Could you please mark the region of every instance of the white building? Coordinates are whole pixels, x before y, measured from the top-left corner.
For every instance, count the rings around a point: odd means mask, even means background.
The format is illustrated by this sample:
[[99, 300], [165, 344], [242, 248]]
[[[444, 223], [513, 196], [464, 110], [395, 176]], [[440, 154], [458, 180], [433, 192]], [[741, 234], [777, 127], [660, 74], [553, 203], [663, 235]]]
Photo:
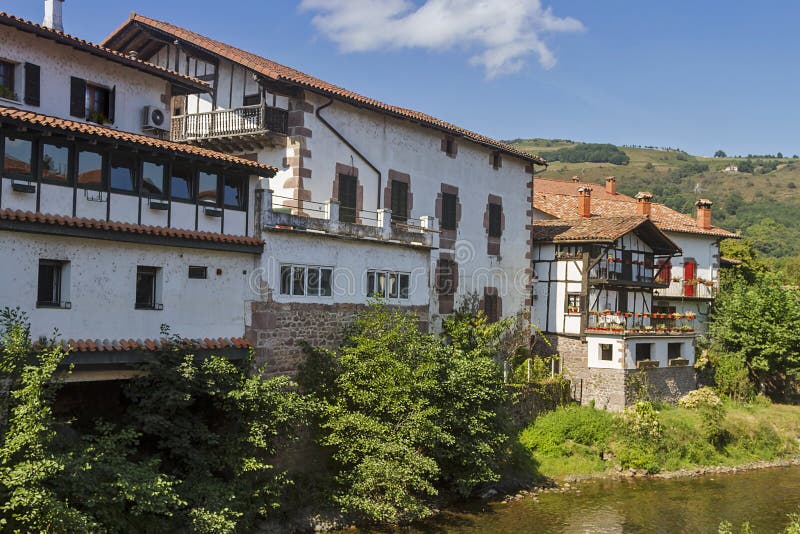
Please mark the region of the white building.
[[124, 376], [126, 365], [160, 344], [161, 326], [166, 324], [200, 350], [216, 350], [244, 355], [250, 343], [244, 340], [252, 275], [259, 267], [264, 241], [254, 227], [256, 190], [261, 177], [273, 176], [277, 168], [211, 150], [156, 138], [158, 130], [143, 122], [143, 112], [165, 111], [173, 95], [195, 94], [209, 90], [200, 80], [153, 65], [37, 24], [0, 13], [0, 81], [4, 88], [0, 102], [0, 241], [3, 253], [0, 307], [21, 308], [29, 317], [33, 337], [52, 335], [54, 328], [75, 349], [72, 361], [81, 364], [75, 377], [90, 380]]
[[[172, 98], [170, 139], [238, 154], [279, 168], [264, 197], [262, 231], [266, 243], [260, 301], [254, 305], [250, 337], [256, 341], [257, 354], [280, 370], [293, 368], [301, 356], [294, 338], [327, 345], [335, 341], [335, 333], [371, 296], [380, 295], [396, 305], [409, 307], [433, 328], [464, 299], [474, 294], [491, 318], [530, 313], [530, 257], [531, 181], [535, 165], [545, 165], [544, 160], [422, 113], [382, 103], [250, 53], [165, 22], [135, 14], [102, 43], [125, 54], [134, 51], [139, 59], [209, 81], [211, 92]], [[311, 293], [296, 288], [310, 276], [334, 280], [339, 290], [313, 288]], [[282, 277], [291, 277], [291, 284], [282, 283]]]

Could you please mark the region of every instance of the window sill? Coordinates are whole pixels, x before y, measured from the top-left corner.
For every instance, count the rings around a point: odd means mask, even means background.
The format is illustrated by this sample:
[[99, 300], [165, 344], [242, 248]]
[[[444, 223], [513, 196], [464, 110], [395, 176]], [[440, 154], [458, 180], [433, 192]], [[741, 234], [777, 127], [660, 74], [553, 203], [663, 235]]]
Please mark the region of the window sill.
[[0, 97], [0, 102], [4, 102], [11, 103], [18, 105], [22, 105], [23, 103], [21, 100], [13, 99], [12, 98]]
[[58, 303], [38, 303], [37, 301], [36, 308], [39, 309], [71, 309], [71, 306], [66, 306], [66, 304]]
[[135, 309], [137, 310], [148, 311], [163, 311], [163, 304], [157, 304], [153, 306], [147, 306], [135, 305]]

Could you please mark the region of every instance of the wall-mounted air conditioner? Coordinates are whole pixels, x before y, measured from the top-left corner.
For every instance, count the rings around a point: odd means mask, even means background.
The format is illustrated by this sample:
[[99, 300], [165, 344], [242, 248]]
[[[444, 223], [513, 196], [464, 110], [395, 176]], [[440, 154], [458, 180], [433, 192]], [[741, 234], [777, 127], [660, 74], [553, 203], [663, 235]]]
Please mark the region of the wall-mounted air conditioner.
[[169, 129], [168, 119], [166, 113], [163, 109], [153, 106], [145, 106], [143, 110], [143, 120], [142, 127], [146, 130], [161, 130], [165, 131]]

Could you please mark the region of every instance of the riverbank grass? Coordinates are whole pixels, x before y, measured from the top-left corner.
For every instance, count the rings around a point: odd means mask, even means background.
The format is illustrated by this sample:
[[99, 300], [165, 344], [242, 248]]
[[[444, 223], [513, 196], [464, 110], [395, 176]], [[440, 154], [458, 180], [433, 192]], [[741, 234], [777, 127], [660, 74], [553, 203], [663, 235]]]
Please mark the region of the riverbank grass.
[[735, 466], [759, 460], [774, 460], [800, 453], [800, 406], [778, 405], [759, 399], [749, 405], [725, 401], [715, 409], [678, 407], [666, 405], [655, 408], [648, 403], [639, 403], [625, 414], [614, 414], [588, 407], [574, 406], [563, 407], [542, 416], [520, 433], [520, 442], [532, 457], [540, 475], [556, 479], [572, 476], [596, 475], [626, 469], [646, 470], [651, 473], [709, 466]]

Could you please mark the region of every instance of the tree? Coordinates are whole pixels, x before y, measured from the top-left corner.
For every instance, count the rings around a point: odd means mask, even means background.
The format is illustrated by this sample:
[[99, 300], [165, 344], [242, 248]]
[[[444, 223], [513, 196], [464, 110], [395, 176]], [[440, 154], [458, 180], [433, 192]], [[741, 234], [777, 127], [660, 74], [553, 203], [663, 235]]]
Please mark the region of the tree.
[[780, 159], [783, 159], [784, 157], [782, 153], [781, 152], [777, 152], [776, 157]]
[[727, 154], [722, 150], [717, 150], [714, 155], [715, 158], [727, 158]]
[[745, 367], [751, 379], [758, 389], [777, 399], [784, 398], [790, 385], [800, 376], [800, 295], [798, 291], [783, 288], [779, 279], [771, 274], [759, 274], [751, 284], [742, 278], [735, 281], [730, 288], [721, 293], [715, 304], [710, 329], [713, 338], [711, 351], [717, 358], [733, 358]]

